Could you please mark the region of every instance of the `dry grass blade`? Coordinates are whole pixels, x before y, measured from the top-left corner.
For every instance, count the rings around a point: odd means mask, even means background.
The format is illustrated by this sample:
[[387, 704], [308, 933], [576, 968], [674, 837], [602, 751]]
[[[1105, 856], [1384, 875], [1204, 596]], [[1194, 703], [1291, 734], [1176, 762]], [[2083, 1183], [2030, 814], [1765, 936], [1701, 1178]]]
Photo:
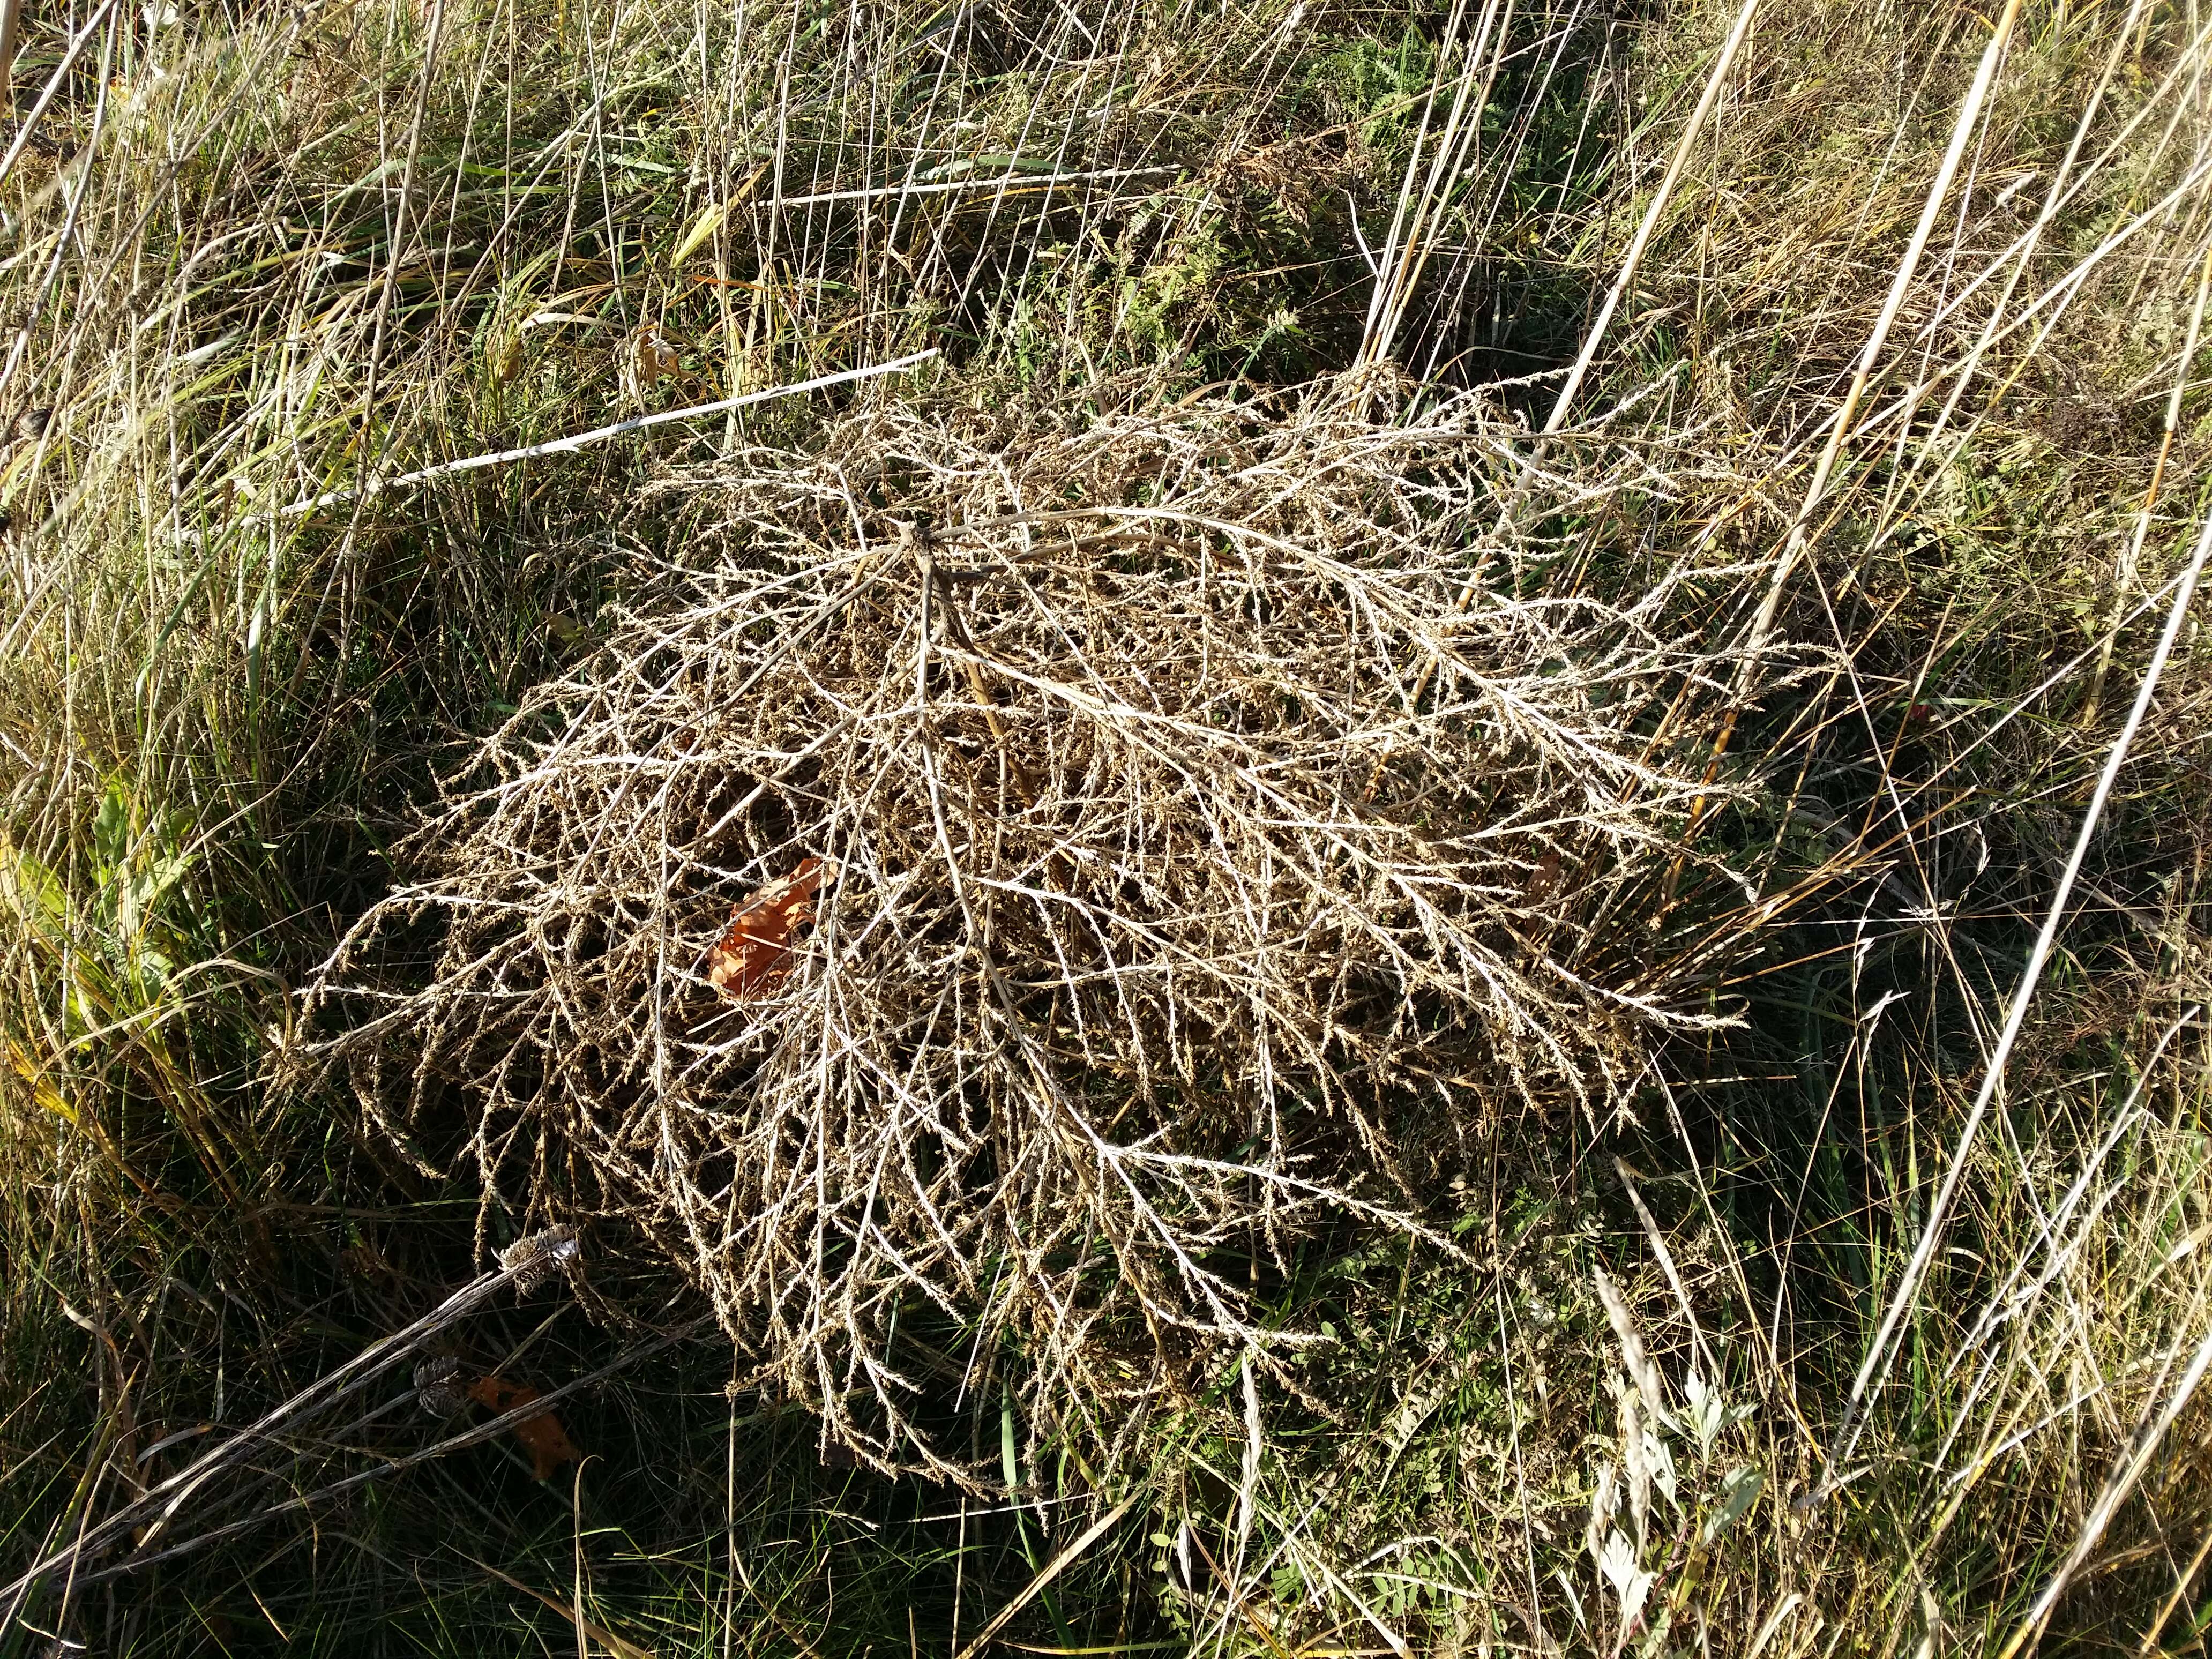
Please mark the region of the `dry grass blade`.
[[906, 371], [939, 356], [932, 348], [883, 362], [702, 404], [636, 416], [544, 442], [472, 455], [416, 470], [354, 489], [327, 492], [289, 504], [279, 510], [279, 517], [295, 517], [465, 472], [574, 453], [608, 440], [672, 422], [726, 414], [780, 398], [831, 389]]
[[1893, 1291], [1850, 1389], [1843, 1422], [1834, 1437], [1820, 1492], [1829, 1493], [1863, 1425], [1863, 1410], [1870, 1384], [1887, 1373], [1894, 1356], [1893, 1341], [1901, 1322], [1919, 1296], [1922, 1280], [1945, 1231], [1978, 1134], [2002, 1085], [2005, 1069], [2070, 905], [2078, 878], [2135, 736], [2142, 727], [2212, 553], [2212, 518], [2206, 518], [2197, 536], [2194, 553], [2175, 592], [2163, 631], [2147, 665], [2129, 715], [2112, 744], [2065, 865], [2008, 1008], [2004, 1026], [1983, 1070], [1982, 1080], [1957, 1137], [1943, 1179], [1919, 1231], [1914, 1249]]
[[2208, 1370], [2212, 1370], [2212, 1334], [2208, 1334], [2197, 1346], [2186, 1369], [2154, 1417], [2139, 1424], [2122, 1457], [2109, 1474], [2095, 1503], [2081, 1522], [2072, 1550], [2041, 1591], [2025, 1618], [2000, 1651], [1998, 1659], [2012, 1659], [2041, 1636], [2060, 1600], [2100, 1542], [2120, 1507], [2130, 1496], [2178, 1419], [2193, 1398]]
[[1675, 188], [1756, 16], [1760, 0], [1744, 0], [1711, 69], [1698, 100], [1684, 125], [1666, 170], [1621, 259], [1620, 270], [1587, 330], [1583, 343], [1546, 419], [1543, 432], [1556, 434], [1565, 424], [1577, 393], [1602, 345], [1607, 331], [1620, 301], [1635, 278], [1643, 253], [1670, 204]]
[[1764, 645], [1778, 614], [1782, 596], [1804, 550], [1813, 519], [1853, 432], [1853, 420], [1906, 296], [1971, 139], [1982, 119], [1988, 96], [2021, 10], [2021, 0], [2006, 0], [1953, 127], [1951, 137], [1923, 204], [1921, 214], [1866, 342], [1812, 476], [1751, 628], [1753, 650]]
[[585, 1617], [578, 1609], [535, 1589], [498, 1567], [471, 1557], [465, 1557], [474, 1565], [565, 1619], [574, 1619], [580, 1636], [605, 1647], [617, 1659], [654, 1659], [654, 1651], [623, 1638], [603, 1626]]
[[1053, 1559], [1037, 1572], [1024, 1589], [1000, 1609], [976, 1636], [960, 1650], [957, 1659], [973, 1659], [988, 1647], [1001, 1630], [1053, 1583], [1067, 1568], [1127, 1515], [1137, 1500], [1133, 1498], [1125, 1499], [1097, 1519], [1056, 1553]]

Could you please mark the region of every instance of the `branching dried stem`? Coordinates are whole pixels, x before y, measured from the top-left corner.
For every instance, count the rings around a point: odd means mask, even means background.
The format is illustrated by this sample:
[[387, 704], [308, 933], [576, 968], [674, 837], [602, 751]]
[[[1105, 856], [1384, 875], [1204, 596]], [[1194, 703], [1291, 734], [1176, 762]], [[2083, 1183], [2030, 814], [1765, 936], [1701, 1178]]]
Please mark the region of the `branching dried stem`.
[[[1472, 398], [1376, 423], [1373, 376], [1269, 416], [1223, 403], [1006, 430], [979, 416], [885, 410], [850, 418], [811, 456], [757, 451], [664, 480], [697, 528], [680, 558], [644, 564], [634, 603], [589, 665], [534, 693], [447, 793], [409, 849], [420, 878], [369, 912], [316, 978], [296, 1077], [349, 1076], [371, 1114], [421, 1129], [457, 1102], [485, 1193], [539, 1214], [628, 1217], [699, 1279], [764, 1382], [808, 1401], [869, 1458], [973, 1479], [933, 1440], [889, 1343], [901, 1309], [932, 1304], [986, 1352], [1011, 1339], [1030, 1352], [1036, 1412], [1170, 1385], [1189, 1346], [1295, 1346], [1252, 1311], [1248, 1257], [1346, 1210], [1418, 1229], [1403, 1167], [1518, 1110], [1623, 1111], [1660, 1032], [1713, 1023], [1686, 962], [1656, 975], [1589, 923], [1665, 864], [1699, 777], [1646, 747], [1658, 711], [1717, 680], [1711, 656], [1676, 633], [1681, 575], [1612, 604], [1594, 597], [1455, 603], [1474, 561], [1507, 570], [1571, 550], [1468, 528], [1534, 522], [1595, 524], [1624, 482], [1650, 489], [1658, 453], [1592, 445], [1583, 477], [1535, 478], [1514, 458], [1516, 429]], [[718, 998], [701, 963], [732, 902], [811, 855], [840, 870], [797, 972], [758, 1004]], [[422, 917], [443, 926], [428, 973], [405, 953]], [[1498, 514], [1507, 486], [1549, 493], [1548, 513]], [[866, 465], [896, 501], [878, 506], [847, 483]]]

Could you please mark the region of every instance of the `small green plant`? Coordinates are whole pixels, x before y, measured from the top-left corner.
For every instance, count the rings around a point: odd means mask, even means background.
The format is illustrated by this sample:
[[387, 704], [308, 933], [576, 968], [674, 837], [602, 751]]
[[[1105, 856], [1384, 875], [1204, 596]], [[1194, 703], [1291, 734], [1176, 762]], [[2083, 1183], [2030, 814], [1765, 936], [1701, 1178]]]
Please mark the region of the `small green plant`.
[[[1565, 1568], [1559, 1571], [1559, 1583], [1578, 1627], [1587, 1629], [1595, 1644], [1616, 1654], [1634, 1643], [1644, 1651], [1663, 1652], [1673, 1621], [1727, 1550], [1730, 1533], [1754, 1507], [1767, 1482], [1763, 1468], [1725, 1455], [1730, 1430], [1753, 1418], [1754, 1406], [1731, 1402], [1698, 1372], [1691, 1371], [1676, 1394], [1651, 1359], [1620, 1291], [1599, 1268], [1596, 1285], [1618, 1343], [1619, 1368], [1605, 1377], [1618, 1419], [1614, 1455], [1600, 1459], [1594, 1470], [1584, 1546], [1603, 1595], [1582, 1593]], [[1609, 1620], [1601, 1610], [1608, 1595], [1613, 1607]]]

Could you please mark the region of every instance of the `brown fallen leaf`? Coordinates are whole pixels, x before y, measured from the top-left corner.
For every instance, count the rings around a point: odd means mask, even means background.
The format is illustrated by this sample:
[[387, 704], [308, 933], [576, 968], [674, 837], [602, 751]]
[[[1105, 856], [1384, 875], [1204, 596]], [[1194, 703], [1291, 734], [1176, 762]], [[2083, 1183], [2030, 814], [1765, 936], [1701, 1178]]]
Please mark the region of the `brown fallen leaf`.
[[[536, 1480], [547, 1480], [563, 1465], [580, 1461], [580, 1453], [569, 1438], [558, 1418], [550, 1410], [522, 1419], [513, 1425], [514, 1434], [531, 1456]], [[538, 1390], [526, 1385], [512, 1383], [495, 1375], [473, 1380], [465, 1389], [468, 1396], [501, 1415], [541, 1397]]]
[[783, 879], [763, 888], [734, 909], [725, 934], [708, 953], [708, 978], [715, 988], [738, 1001], [756, 998], [774, 986], [788, 970], [793, 953], [789, 941], [795, 931], [811, 919], [814, 896], [823, 882], [835, 878], [835, 866], [810, 855]]
[[1528, 903], [1536, 903], [1548, 896], [1559, 884], [1562, 872], [1562, 863], [1559, 854], [1556, 850], [1547, 849], [1531, 872], [1524, 887], [1524, 897]]

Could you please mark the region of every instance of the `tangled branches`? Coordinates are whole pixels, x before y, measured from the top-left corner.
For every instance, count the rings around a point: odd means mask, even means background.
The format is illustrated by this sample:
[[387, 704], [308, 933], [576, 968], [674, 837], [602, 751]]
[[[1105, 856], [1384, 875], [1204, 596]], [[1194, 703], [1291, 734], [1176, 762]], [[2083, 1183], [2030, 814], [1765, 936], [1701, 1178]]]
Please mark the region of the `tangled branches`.
[[[312, 988], [313, 1074], [347, 1074], [379, 1120], [432, 1138], [455, 1103], [488, 1202], [640, 1228], [698, 1279], [762, 1382], [808, 1401], [864, 1456], [963, 1476], [925, 1422], [934, 1366], [947, 1394], [1006, 1341], [1020, 1345], [1040, 1419], [1158, 1388], [1199, 1347], [1296, 1342], [1256, 1328], [1250, 1288], [1301, 1231], [1349, 1208], [1414, 1228], [1426, 1175], [1509, 1113], [1623, 1108], [1662, 1030], [1712, 1020], [1690, 974], [1620, 921], [1681, 867], [1669, 836], [1711, 785], [1670, 750], [1668, 709], [1701, 699], [1716, 662], [1683, 638], [1681, 576], [1595, 575], [1616, 497], [1654, 485], [1650, 454], [1599, 443], [1572, 483], [1516, 455], [1513, 428], [1473, 399], [1380, 424], [1334, 391], [1272, 416], [1224, 402], [1070, 422], [888, 409], [850, 417], [814, 456], [757, 451], [664, 480], [642, 516], [683, 525], [681, 556], [641, 560], [629, 601], [589, 662], [533, 692], [434, 809], [410, 849], [422, 878], [366, 915]], [[744, 999], [718, 992], [706, 960], [732, 907], [811, 859], [836, 872], [787, 971]], [[969, 1358], [900, 1341], [893, 1330], [963, 1333]], [[408, 967], [411, 922], [437, 920], [434, 962]]]

